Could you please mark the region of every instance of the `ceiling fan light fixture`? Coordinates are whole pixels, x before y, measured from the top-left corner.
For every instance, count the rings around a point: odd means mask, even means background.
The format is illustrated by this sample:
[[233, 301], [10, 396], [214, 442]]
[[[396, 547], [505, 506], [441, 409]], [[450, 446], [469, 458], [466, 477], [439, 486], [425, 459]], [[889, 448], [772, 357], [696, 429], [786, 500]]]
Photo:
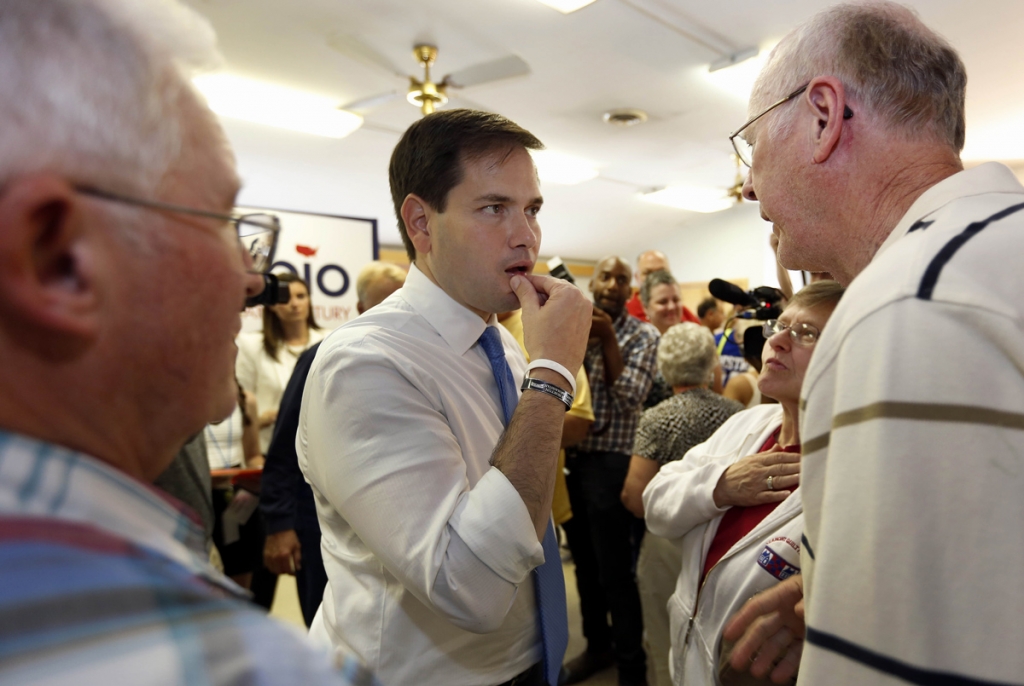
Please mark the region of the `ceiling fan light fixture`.
[[729, 197], [724, 189], [708, 187], [682, 186], [676, 186], [651, 190], [641, 194], [641, 198], [648, 202], [683, 210], [701, 213], [714, 213], [728, 209], [735, 204], [735, 200]]
[[603, 115], [603, 119], [606, 123], [617, 126], [625, 127], [629, 127], [646, 122], [648, 118], [648, 114], [642, 110], [631, 108], [621, 108], [607, 111]]
[[540, 3], [552, 8], [564, 14], [569, 14], [593, 3], [596, 0], [538, 0]]
[[541, 181], [565, 185], [575, 185], [592, 179], [598, 176], [599, 171], [591, 161], [568, 154], [547, 150], [530, 151], [538, 171], [538, 175]]
[[273, 127], [331, 138], [343, 138], [359, 128], [364, 121], [360, 116], [337, 108], [337, 103], [329, 98], [308, 93], [273, 84], [223, 73], [197, 75], [193, 80], [194, 85], [206, 99], [211, 109], [220, 116], [242, 120]]

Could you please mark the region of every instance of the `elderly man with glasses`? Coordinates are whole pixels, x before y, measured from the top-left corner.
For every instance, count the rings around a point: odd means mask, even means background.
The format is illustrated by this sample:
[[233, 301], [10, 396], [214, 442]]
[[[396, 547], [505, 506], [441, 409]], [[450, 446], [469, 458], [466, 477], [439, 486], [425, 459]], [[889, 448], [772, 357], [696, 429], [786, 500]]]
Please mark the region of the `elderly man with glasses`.
[[0, 652], [0, 684], [106, 684], [373, 683], [355, 662], [333, 660], [246, 603], [244, 592], [210, 566], [205, 538], [191, 510], [149, 486], [189, 436], [230, 413], [238, 400], [233, 368], [242, 307], [263, 288], [263, 270], [272, 258], [278, 227], [274, 218], [229, 214], [240, 185], [223, 131], [188, 83], [187, 67], [216, 57], [210, 26], [172, 0], [10, 0], [0, 10], [0, 290]]
[[731, 663], [782, 682], [799, 666], [800, 684], [1018, 683], [1024, 673], [1024, 575], [1024, 546], [1016, 544], [1024, 521], [1021, 475], [1024, 471], [1024, 340], [1021, 330], [1024, 277], [1014, 258], [1024, 253], [1024, 189], [1007, 167], [990, 163], [965, 171], [958, 156], [964, 144], [966, 70], [955, 50], [904, 7], [889, 3], [833, 6], [793, 32], [776, 47], [755, 86], [750, 105], [751, 120], [731, 138], [750, 168], [743, 192], [774, 225], [780, 262], [787, 268], [829, 272], [849, 289], [816, 349], [802, 388], [802, 488], [806, 525], [800, 564], [803, 573], [752, 600], [724, 632], [726, 640], [742, 636]]

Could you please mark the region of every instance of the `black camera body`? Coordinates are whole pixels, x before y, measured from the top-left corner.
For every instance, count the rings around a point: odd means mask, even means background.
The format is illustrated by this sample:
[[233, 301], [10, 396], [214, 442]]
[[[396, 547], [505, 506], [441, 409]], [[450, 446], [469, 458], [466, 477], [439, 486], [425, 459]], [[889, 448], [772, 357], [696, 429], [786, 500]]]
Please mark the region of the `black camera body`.
[[286, 284], [282, 284], [276, 275], [269, 273], [263, 273], [262, 277], [264, 281], [264, 287], [261, 292], [256, 295], [251, 297], [246, 300], [246, 307], [251, 307], [259, 305], [276, 305], [288, 303], [290, 299], [290, 287]]

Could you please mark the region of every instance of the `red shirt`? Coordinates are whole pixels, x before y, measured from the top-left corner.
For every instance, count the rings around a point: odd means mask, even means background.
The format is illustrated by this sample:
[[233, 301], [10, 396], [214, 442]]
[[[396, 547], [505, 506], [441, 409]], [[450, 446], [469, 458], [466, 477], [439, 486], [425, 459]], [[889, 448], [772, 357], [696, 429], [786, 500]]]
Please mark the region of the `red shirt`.
[[[708, 552], [702, 575], [702, 581], [719, 560], [737, 543], [750, 532], [783, 501], [747, 507], [737, 506], [731, 507], [724, 515]], [[776, 450], [792, 453], [800, 453], [800, 445], [779, 447], [777, 441], [781, 426], [767, 440], [758, 452], [761, 453]]]
[[[626, 305], [627, 311], [633, 316], [644, 322], [649, 322], [637, 292], [636, 291]], [[681, 305], [681, 317], [680, 322], [689, 322], [701, 324], [700, 319], [690, 310], [685, 305]]]

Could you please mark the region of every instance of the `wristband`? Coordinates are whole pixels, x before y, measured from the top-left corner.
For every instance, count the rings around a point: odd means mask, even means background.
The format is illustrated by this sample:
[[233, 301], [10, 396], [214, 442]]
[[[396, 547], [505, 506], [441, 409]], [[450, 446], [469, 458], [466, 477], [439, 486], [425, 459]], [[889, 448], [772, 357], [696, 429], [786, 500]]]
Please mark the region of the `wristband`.
[[557, 372], [564, 377], [569, 384], [571, 389], [571, 393], [574, 397], [577, 391], [575, 377], [569, 373], [569, 370], [561, 364], [549, 359], [538, 359], [528, 363], [527, 372], [537, 368], [542, 368]]
[[574, 396], [558, 387], [554, 384], [538, 379], [525, 377], [521, 389], [522, 391], [531, 390], [539, 391], [552, 396], [558, 399], [565, 404], [567, 412], [572, 407]]

